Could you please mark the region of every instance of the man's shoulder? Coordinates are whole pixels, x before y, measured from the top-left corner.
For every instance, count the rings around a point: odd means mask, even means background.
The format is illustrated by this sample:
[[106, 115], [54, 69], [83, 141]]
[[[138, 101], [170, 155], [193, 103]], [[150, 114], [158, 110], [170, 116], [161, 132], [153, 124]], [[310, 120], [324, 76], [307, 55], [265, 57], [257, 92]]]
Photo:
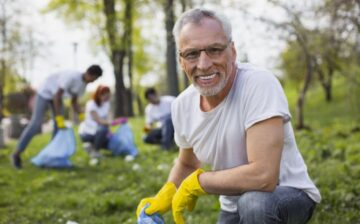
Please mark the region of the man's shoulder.
[[184, 101], [193, 100], [196, 95], [199, 95], [198, 91], [197, 91], [193, 85], [191, 85], [188, 87], [177, 96], [175, 102], [180, 102]]
[[86, 107], [90, 109], [91, 108], [92, 109], [96, 107], [97, 107], [97, 105], [94, 100], [89, 100], [88, 102], [87, 100]]
[[238, 81], [247, 84], [262, 82], [268, 82], [276, 79], [276, 76], [270, 71], [265, 69], [248, 63], [243, 63], [245, 64], [239, 64], [238, 67], [238, 74], [240, 77]]
[[173, 108], [176, 109], [186, 110], [193, 105], [194, 101], [199, 94], [198, 92], [193, 85], [191, 85], [184, 90], [184, 91], [179, 94], [173, 102], [172, 105]]
[[78, 71], [72, 70], [66, 70], [68, 71], [63, 71], [58, 73], [59, 76], [61, 80], [68, 82], [77, 82], [82, 81], [82, 73]]
[[238, 65], [238, 70], [240, 73], [241, 74], [247, 75], [247, 76], [251, 75], [255, 76], [256, 75], [260, 76], [266, 74], [270, 74], [272, 73], [268, 70], [264, 68], [260, 67], [257, 66], [249, 63], [242, 63]]

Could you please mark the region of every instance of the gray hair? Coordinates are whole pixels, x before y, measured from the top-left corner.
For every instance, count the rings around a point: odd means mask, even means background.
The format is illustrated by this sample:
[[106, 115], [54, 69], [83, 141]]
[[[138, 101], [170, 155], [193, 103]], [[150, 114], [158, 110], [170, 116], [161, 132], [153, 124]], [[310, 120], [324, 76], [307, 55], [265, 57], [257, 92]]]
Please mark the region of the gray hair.
[[221, 25], [228, 40], [229, 41], [231, 41], [232, 37], [232, 28], [230, 23], [227, 17], [224, 15], [216, 11], [202, 8], [194, 8], [184, 12], [176, 22], [173, 28], [173, 36], [174, 36], [177, 48], [179, 47], [179, 36], [182, 29], [186, 24], [190, 23], [199, 24], [202, 19], [205, 18], [211, 18], [217, 20]]

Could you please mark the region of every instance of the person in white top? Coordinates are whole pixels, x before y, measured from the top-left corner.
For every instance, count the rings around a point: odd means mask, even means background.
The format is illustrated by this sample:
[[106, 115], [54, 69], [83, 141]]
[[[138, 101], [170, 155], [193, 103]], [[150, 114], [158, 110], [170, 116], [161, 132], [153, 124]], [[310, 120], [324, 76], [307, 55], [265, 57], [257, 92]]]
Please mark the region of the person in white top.
[[161, 147], [166, 150], [169, 150], [173, 144], [174, 131], [172, 122], [171, 117], [171, 105], [175, 98], [174, 96], [163, 96], [159, 97], [156, 90], [153, 88], [148, 88], [145, 92], [145, 97], [149, 102], [145, 109], [145, 124], [144, 131], [147, 133], [144, 138], [144, 142], [151, 144], [161, 144]]
[[[185, 223], [183, 213], [185, 209], [193, 210], [198, 196], [213, 194], [220, 196], [221, 211], [217, 223], [221, 224], [244, 223], [250, 224], [261, 223], [306, 223], [311, 217], [316, 204], [320, 202], [321, 198], [319, 191], [308, 175], [306, 166], [296, 144], [286, 97], [279, 82], [271, 73], [248, 64], [236, 64], [236, 49], [231, 37], [231, 26], [227, 18], [218, 12], [204, 9], [193, 9], [184, 13], [175, 24], [173, 32], [177, 44], [181, 66], [193, 84], [179, 95], [172, 105], [172, 115], [175, 132], [175, 141], [180, 149], [178, 158], [169, 175], [167, 182], [155, 197], [143, 199], [138, 206], [137, 213], [146, 205], [145, 213], [150, 215], [156, 212], [163, 213], [171, 209], [176, 224]], [[212, 171], [205, 171], [201, 168], [203, 164], [211, 165]]]
[[41, 130], [41, 126], [45, 112], [49, 106], [51, 107], [54, 119], [53, 137], [59, 128], [65, 128], [65, 122], [62, 114], [63, 106], [62, 97], [71, 97], [71, 103], [75, 113], [78, 114], [79, 120], [83, 119], [83, 114], [78, 104], [78, 99], [84, 92], [87, 84], [94, 81], [102, 75], [102, 70], [100, 66], [96, 65], [91, 65], [85, 72], [71, 71], [60, 72], [49, 76], [45, 81], [45, 82], [40, 88], [37, 93], [34, 108], [30, 122], [24, 130], [21, 135], [15, 150], [11, 157], [13, 166], [19, 169], [22, 165], [20, 155], [26, 148], [31, 139]]
[[109, 127], [112, 123], [109, 119], [110, 107], [110, 102], [109, 102], [111, 94], [109, 87], [100, 85], [97, 88], [93, 96], [93, 99], [89, 100], [86, 104], [85, 111], [85, 117], [84, 121], [80, 124], [79, 129], [79, 134], [82, 141], [86, 143], [90, 143], [90, 145], [85, 148], [91, 157], [99, 157], [100, 154], [97, 152], [102, 148], [107, 148], [108, 141]]
[[[111, 92], [109, 86], [99, 85], [96, 90], [91, 100], [86, 103], [85, 112], [85, 117], [84, 121], [80, 125], [78, 131], [84, 147], [88, 154], [93, 159], [101, 157], [101, 154], [99, 153], [100, 149], [108, 149], [108, 145], [110, 138], [112, 134], [108, 126], [112, 126], [127, 123], [127, 117], [121, 117], [114, 120], [110, 120], [109, 116], [110, 112], [110, 102]], [[97, 160], [91, 160], [94, 162]]]

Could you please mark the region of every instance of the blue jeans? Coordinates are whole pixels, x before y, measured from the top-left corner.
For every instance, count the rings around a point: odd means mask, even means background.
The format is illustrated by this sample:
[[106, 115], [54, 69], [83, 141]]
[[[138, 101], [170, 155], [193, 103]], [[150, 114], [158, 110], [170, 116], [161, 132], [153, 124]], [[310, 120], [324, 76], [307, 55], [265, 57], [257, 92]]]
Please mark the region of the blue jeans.
[[174, 129], [173, 124], [171, 119], [171, 115], [168, 115], [163, 121], [162, 127], [160, 128], [151, 130], [144, 138], [144, 142], [146, 143], [153, 144], [161, 144], [162, 148], [167, 150], [168, 149], [172, 146], [174, 142], [173, 137], [174, 139]]
[[268, 192], [252, 191], [243, 193], [238, 200], [237, 207], [238, 207], [237, 212], [233, 213], [224, 211], [221, 211], [218, 219], [217, 224], [304, 224], [309, 221], [315, 208], [315, 202], [309, 198], [307, 194], [301, 190], [289, 187], [278, 186], [274, 192]]
[[[38, 94], [37, 94], [35, 102], [34, 109], [32, 112], [32, 116], [30, 121], [22, 133], [19, 139], [16, 150], [17, 153], [21, 153], [24, 151], [31, 140], [36, 134], [40, 132], [43, 119], [46, 111], [49, 105], [51, 107], [53, 118], [54, 120], [55, 114], [55, 108], [52, 100], [49, 100], [44, 98]], [[55, 120], [54, 121], [53, 138], [56, 133], [58, 129]]]
[[107, 136], [107, 135], [109, 131], [108, 127], [104, 125], [99, 125], [95, 134], [94, 135], [86, 134], [80, 134], [80, 137], [83, 142], [87, 142], [92, 143], [95, 149], [95, 150], [99, 150], [103, 148], [103, 149], [107, 149], [108, 142], [109, 140]]

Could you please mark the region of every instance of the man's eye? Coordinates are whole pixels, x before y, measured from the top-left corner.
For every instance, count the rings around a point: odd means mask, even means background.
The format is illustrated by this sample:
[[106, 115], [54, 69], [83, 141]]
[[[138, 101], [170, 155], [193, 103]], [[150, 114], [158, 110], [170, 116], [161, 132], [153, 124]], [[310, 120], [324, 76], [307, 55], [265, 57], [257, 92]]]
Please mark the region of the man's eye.
[[198, 55], [198, 51], [193, 50], [195, 51], [190, 51], [184, 52], [184, 57], [187, 58], [196, 58]]
[[219, 54], [224, 50], [222, 48], [212, 47], [208, 48], [206, 50], [208, 54], [213, 55]]

